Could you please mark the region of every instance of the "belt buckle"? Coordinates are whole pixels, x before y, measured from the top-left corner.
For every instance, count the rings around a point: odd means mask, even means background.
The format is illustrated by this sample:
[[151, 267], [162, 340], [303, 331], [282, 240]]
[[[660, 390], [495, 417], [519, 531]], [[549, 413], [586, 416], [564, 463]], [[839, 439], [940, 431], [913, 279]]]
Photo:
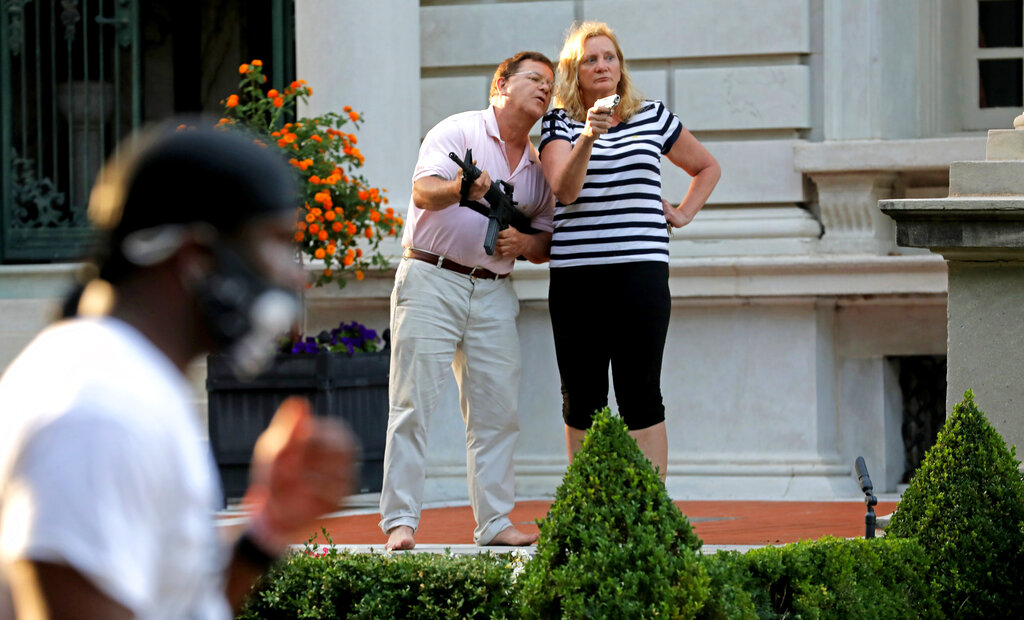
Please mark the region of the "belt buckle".
[[440, 255], [437, 256], [437, 260], [436, 267], [439, 268], [443, 268], [444, 256]]
[[476, 271], [481, 269], [483, 269], [478, 266], [474, 266], [470, 271], [468, 275], [473, 278], [477, 278], [476, 273]]

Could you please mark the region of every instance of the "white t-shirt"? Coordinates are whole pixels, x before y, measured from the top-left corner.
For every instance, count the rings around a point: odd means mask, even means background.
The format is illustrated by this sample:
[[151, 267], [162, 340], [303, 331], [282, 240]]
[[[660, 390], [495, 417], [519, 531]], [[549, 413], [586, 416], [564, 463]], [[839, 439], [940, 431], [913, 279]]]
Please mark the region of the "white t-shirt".
[[[142, 618], [231, 618], [221, 585], [228, 554], [219, 542], [210, 516], [220, 493], [210, 453], [201, 445], [188, 385], [176, 366], [138, 332], [123, 322], [107, 318], [64, 321], [43, 331], [10, 366], [0, 382], [0, 598], [10, 564], [21, 558], [67, 564], [91, 581], [101, 591]], [[0, 615], [11, 602], [0, 599]]]

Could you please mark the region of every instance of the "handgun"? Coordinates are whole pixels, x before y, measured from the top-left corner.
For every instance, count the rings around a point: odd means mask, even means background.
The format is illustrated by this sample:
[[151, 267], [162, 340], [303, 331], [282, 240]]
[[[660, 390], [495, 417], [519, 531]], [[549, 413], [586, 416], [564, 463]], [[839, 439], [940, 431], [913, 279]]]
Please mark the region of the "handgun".
[[608, 108], [606, 109], [613, 110], [620, 103], [620, 97], [617, 93], [597, 100], [594, 104], [595, 107]]

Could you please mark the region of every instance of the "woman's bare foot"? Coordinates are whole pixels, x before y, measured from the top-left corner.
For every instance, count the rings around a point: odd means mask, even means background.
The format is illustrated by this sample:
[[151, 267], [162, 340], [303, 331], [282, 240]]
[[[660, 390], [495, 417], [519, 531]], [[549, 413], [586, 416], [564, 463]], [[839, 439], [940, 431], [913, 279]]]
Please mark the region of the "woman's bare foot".
[[415, 541], [413, 536], [414, 532], [412, 528], [408, 526], [396, 526], [389, 531], [389, 537], [385, 547], [388, 550], [412, 550], [415, 546]]
[[527, 546], [533, 544], [538, 540], [539, 534], [531, 534], [522, 532], [518, 530], [513, 526], [509, 526], [500, 532], [488, 543], [483, 546]]

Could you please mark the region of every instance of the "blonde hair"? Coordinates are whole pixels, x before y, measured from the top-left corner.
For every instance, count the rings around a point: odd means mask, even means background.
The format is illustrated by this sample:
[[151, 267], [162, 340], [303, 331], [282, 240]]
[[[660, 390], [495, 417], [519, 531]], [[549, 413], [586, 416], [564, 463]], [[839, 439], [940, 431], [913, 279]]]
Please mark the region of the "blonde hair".
[[620, 78], [617, 88], [617, 94], [622, 98], [616, 109], [617, 115], [621, 121], [626, 122], [639, 110], [643, 102], [643, 95], [633, 86], [620, 45], [613, 31], [605, 22], [586, 21], [579, 24], [574, 24], [569, 30], [563, 47], [559, 56], [554, 93], [554, 107], [563, 108], [571, 118], [580, 122], [586, 122], [587, 111], [583, 103], [578, 80], [578, 70], [583, 58], [585, 42], [592, 37], [604, 36], [610, 39], [616, 51], [620, 66]]

